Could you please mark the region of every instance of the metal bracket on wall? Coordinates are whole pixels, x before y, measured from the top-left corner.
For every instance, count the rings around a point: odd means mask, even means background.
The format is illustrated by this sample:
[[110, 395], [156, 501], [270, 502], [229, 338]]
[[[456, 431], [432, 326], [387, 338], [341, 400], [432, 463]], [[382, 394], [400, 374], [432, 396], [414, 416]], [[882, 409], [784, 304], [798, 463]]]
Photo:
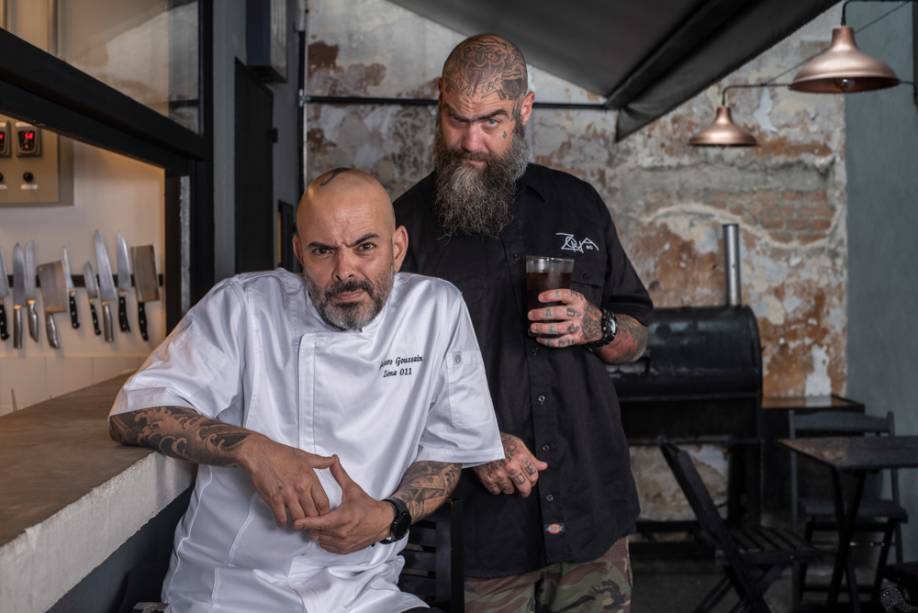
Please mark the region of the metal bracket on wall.
[[[399, 106], [435, 106], [439, 103], [437, 99], [419, 98], [383, 97], [351, 96], [339, 96], [307, 95], [303, 101], [307, 104], [360, 105]], [[610, 110], [606, 104], [600, 103], [547, 102], [536, 101], [533, 106], [540, 109], [573, 110], [590, 110], [605, 111]]]

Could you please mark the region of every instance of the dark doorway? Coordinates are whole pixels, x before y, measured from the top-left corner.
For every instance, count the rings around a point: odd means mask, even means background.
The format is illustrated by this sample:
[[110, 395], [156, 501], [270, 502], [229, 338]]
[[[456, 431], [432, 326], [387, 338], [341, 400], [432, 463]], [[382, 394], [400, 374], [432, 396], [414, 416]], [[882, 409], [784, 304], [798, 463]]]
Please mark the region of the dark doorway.
[[235, 71], [235, 265], [236, 273], [273, 269], [275, 265], [274, 234], [276, 216], [273, 204], [273, 145], [276, 137], [273, 125], [273, 94], [258, 78], [253, 71], [237, 61]]

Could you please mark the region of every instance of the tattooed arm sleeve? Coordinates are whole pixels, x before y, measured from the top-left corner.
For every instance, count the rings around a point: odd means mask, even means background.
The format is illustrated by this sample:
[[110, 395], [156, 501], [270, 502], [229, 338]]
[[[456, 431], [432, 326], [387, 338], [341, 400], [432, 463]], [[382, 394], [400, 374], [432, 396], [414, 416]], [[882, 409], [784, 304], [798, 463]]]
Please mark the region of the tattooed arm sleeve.
[[429, 461], [417, 461], [409, 467], [399, 487], [392, 497], [397, 498], [406, 503], [413, 523], [418, 521], [431, 514], [445, 502], [457, 485], [461, 471], [461, 465], [452, 463]]
[[228, 466], [237, 464], [239, 448], [247, 438], [255, 433], [246, 429], [203, 416], [190, 408], [163, 406], [143, 409], [111, 416], [109, 420], [111, 439], [123, 444], [149, 447], [167, 455], [201, 464]]

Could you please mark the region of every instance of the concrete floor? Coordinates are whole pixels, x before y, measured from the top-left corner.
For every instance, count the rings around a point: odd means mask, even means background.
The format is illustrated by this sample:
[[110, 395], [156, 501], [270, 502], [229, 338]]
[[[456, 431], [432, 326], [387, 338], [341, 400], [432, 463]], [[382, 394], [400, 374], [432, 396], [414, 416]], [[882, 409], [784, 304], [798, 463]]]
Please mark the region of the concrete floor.
[[[632, 601], [632, 613], [690, 613], [723, 575], [711, 562], [700, 560], [639, 560], [633, 560], [634, 582]], [[792, 609], [792, 592], [790, 571], [788, 571], [767, 591], [766, 600], [773, 613], [790, 613]], [[738, 602], [732, 590], [714, 611], [714, 613], [726, 613]], [[827, 583], [831, 568], [814, 568], [809, 578]], [[859, 569], [859, 582], [869, 582], [872, 577], [870, 569], [865, 569], [863, 576]], [[821, 600], [825, 596], [821, 594], [810, 593], [807, 600]], [[870, 612], [871, 608], [863, 607], [864, 613]], [[843, 605], [839, 610], [847, 610]]]

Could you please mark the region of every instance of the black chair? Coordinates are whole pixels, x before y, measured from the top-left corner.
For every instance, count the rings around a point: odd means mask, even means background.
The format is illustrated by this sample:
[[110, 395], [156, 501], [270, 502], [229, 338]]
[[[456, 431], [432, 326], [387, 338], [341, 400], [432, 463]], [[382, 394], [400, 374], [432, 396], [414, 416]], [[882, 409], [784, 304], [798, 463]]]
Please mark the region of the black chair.
[[771, 612], [763, 597], [768, 588], [780, 577], [784, 570], [799, 563], [820, 558], [824, 554], [804, 541], [792, 531], [754, 526], [743, 528], [729, 528], [720, 515], [688, 453], [665, 441], [659, 445], [666, 460], [698, 520], [701, 530], [699, 538], [715, 549], [715, 560], [723, 569], [725, 575], [694, 609], [695, 613], [711, 611], [726, 595], [732, 586], [740, 600], [730, 612], [745, 611], [763, 613]]
[[[908, 522], [908, 513], [900, 503], [897, 471], [888, 471], [891, 497], [865, 496], [859, 507], [855, 530], [856, 534], [881, 534], [880, 549], [873, 585], [862, 586], [863, 591], [872, 593], [874, 601], [878, 598], [880, 586], [890, 549], [895, 548], [896, 562], [901, 563], [903, 558], [901, 534], [901, 524]], [[884, 417], [879, 417], [847, 412], [823, 412], [791, 417], [789, 431], [791, 439], [800, 436], [886, 436], [895, 434], [894, 415], [890, 412]], [[830, 496], [799, 496], [796, 463], [796, 454], [791, 454], [791, 489], [792, 525], [797, 530], [802, 522], [805, 541], [819, 545], [834, 545], [834, 543], [822, 543], [814, 540], [818, 534], [832, 533], [837, 535], [840, 529], [836, 520], [834, 501]], [[795, 577], [793, 592], [795, 603], [801, 602], [805, 592], [825, 592], [828, 588], [828, 584], [807, 584], [807, 568], [805, 564], [800, 566]], [[877, 490], [882, 483], [875, 483]]]
[[434, 513], [411, 527], [408, 544], [402, 552], [405, 562], [398, 584], [402, 590], [416, 595], [430, 605], [451, 613], [464, 613], [464, 592], [462, 514], [462, 500], [450, 500]]

